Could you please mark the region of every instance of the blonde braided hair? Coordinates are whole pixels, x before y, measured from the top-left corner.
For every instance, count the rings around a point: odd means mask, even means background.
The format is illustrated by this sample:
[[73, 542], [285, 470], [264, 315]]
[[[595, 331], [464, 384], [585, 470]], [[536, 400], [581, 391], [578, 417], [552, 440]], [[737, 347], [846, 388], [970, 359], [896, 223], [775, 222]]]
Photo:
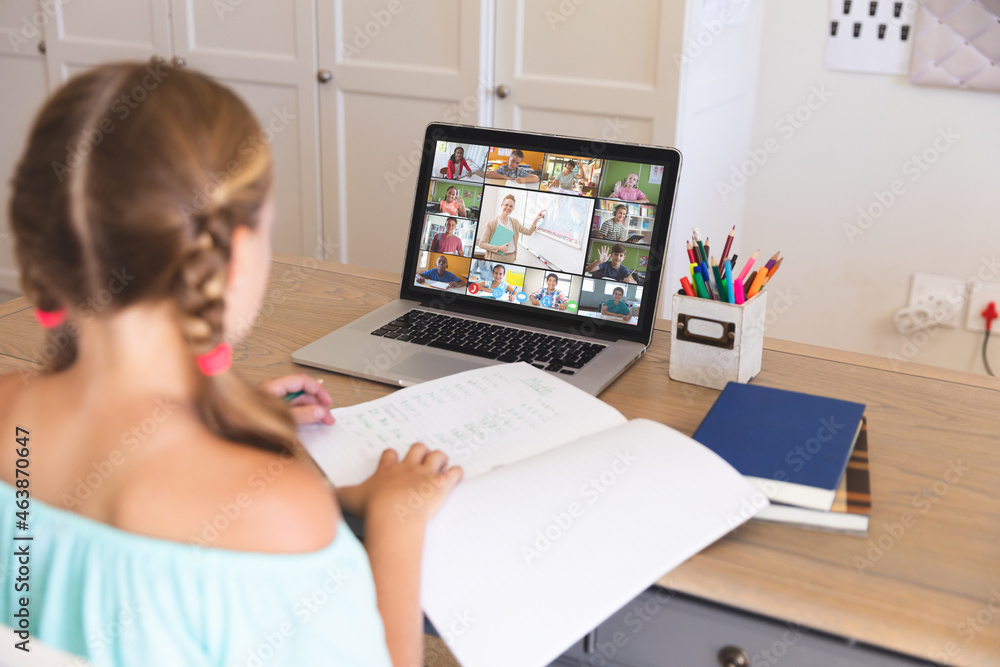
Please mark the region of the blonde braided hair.
[[[60, 328], [49, 332], [48, 372], [60, 371], [75, 362], [79, 321], [92, 317], [106, 317], [140, 302], [173, 301], [194, 368], [195, 357], [214, 348], [224, 337], [225, 291], [233, 233], [238, 225], [256, 228], [273, 180], [270, 152], [254, 115], [230, 90], [197, 73], [165, 66], [123, 63], [99, 67], [74, 77], [50, 97], [38, 114], [14, 177], [10, 210], [24, 294], [42, 311], [67, 307], [70, 316]], [[195, 401], [202, 422], [220, 437], [277, 452], [290, 452], [296, 442], [294, 423], [284, 404], [230, 371], [208, 378], [195, 371], [198, 383]], [[133, 274], [126, 287], [105, 303], [103, 285], [118, 268], [130, 267]], [[114, 102], [139, 86], [147, 87], [145, 99], [122, 116]]]

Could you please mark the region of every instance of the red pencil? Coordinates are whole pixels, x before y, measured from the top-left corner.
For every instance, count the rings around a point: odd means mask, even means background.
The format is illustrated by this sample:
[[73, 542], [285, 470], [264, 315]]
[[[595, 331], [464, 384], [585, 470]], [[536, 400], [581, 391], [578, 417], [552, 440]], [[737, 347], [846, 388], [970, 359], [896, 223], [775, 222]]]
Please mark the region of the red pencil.
[[732, 243], [734, 238], [735, 229], [735, 225], [734, 225], [728, 235], [723, 249], [721, 258], [720, 263], [724, 264], [731, 248]]
[[690, 241], [686, 243], [686, 250], [689, 258], [689, 262], [695, 264], [699, 263], [696, 260]]
[[687, 277], [681, 277], [680, 281], [685, 294], [692, 297], [696, 295], [693, 287]]

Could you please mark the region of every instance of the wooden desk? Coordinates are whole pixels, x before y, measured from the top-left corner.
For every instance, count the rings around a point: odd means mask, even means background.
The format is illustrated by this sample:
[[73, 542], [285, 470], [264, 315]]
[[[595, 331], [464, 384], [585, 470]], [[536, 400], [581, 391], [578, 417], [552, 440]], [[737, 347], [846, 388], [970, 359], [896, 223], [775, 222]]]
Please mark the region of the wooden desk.
[[[911, 364], [894, 365], [886, 359], [767, 339], [758, 384], [822, 394], [867, 403], [874, 508], [869, 536], [860, 538], [755, 522], [745, 525], [661, 578], [660, 584], [692, 595], [927, 659], [965, 667], [997, 665], [1000, 654], [1000, 380]], [[236, 366], [251, 380], [299, 371], [326, 377], [326, 386], [338, 404], [351, 404], [383, 396], [391, 387], [297, 366], [289, 361], [289, 352], [393, 299], [398, 293], [398, 275], [277, 255], [260, 320], [250, 337], [236, 348]], [[646, 356], [600, 396], [631, 418], [648, 416], [692, 434], [719, 392], [668, 380], [669, 325], [663, 321]], [[43, 336], [24, 298], [0, 304], [0, 372], [38, 366]]]

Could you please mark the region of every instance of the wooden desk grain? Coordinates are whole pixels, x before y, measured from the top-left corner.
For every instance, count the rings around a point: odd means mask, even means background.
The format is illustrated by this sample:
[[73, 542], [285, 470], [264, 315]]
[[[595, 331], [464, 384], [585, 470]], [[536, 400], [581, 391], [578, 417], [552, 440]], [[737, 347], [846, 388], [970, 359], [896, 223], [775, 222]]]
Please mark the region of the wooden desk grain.
[[[873, 510], [869, 536], [861, 538], [752, 521], [661, 578], [662, 585], [717, 602], [945, 664], [975, 667], [1000, 664], [1000, 380], [910, 364], [893, 365], [889, 360], [781, 341], [766, 340], [761, 372], [753, 383], [826, 395], [866, 403], [869, 423]], [[289, 361], [289, 352], [395, 298], [398, 292], [398, 275], [287, 256], [276, 256], [260, 320], [248, 339], [236, 348], [236, 367], [251, 380], [305, 370]], [[628, 416], [656, 419], [690, 435], [718, 395], [718, 391], [668, 380], [669, 323], [659, 323], [649, 353], [600, 396]], [[43, 336], [24, 299], [0, 304], [0, 372], [39, 366]], [[387, 395], [391, 387], [313, 369], [304, 369], [320, 378], [340, 406]]]

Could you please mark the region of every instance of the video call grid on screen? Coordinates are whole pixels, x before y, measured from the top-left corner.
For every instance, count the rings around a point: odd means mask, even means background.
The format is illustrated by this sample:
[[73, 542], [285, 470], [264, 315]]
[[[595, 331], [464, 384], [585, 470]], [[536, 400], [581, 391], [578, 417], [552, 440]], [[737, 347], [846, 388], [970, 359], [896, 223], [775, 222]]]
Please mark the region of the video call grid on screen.
[[558, 313], [579, 320], [591, 318], [634, 327], [639, 322], [660, 193], [665, 166], [638, 162], [456, 141], [435, 142], [415, 268], [410, 279], [415, 289], [432, 294], [436, 292]]

